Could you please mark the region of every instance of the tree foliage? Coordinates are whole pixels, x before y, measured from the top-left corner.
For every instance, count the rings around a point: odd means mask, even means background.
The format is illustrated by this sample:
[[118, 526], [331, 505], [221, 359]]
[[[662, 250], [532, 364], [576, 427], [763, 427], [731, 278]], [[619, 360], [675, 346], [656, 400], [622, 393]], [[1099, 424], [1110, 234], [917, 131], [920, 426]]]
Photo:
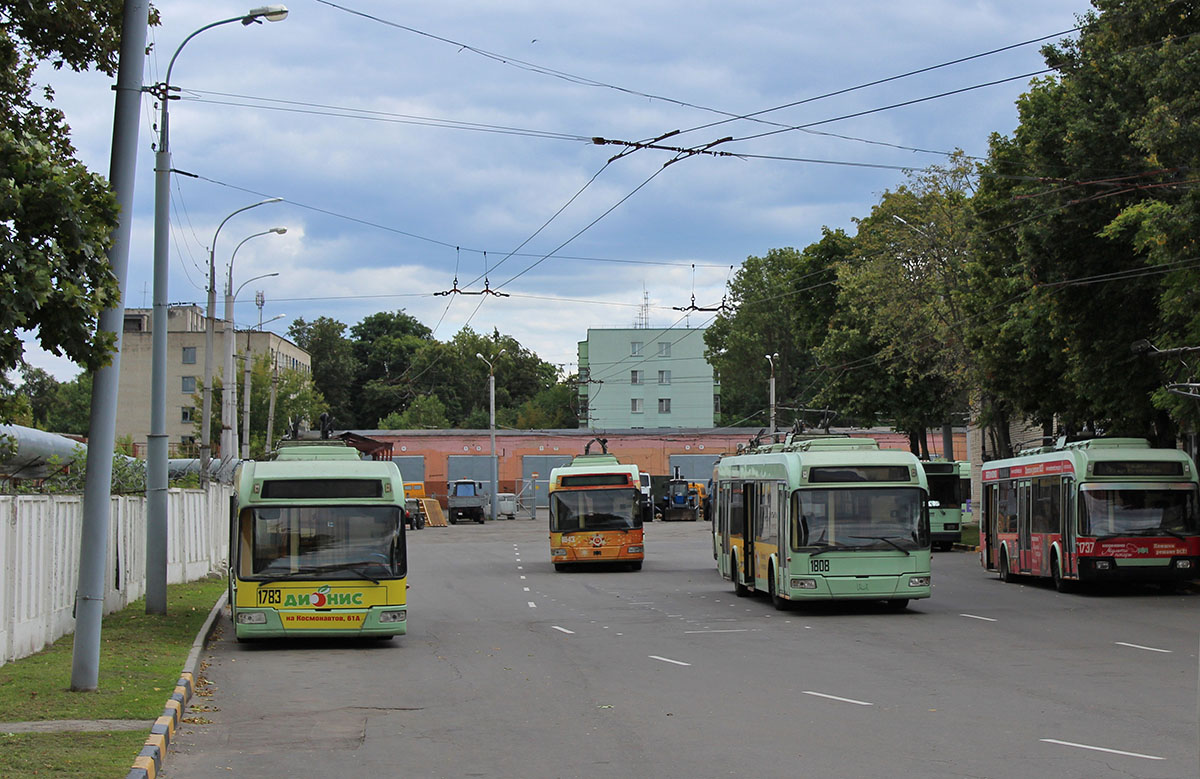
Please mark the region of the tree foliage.
[[[0, 384], [11, 390], [7, 373], [20, 365], [24, 350], [20, 331], [33, 331], [44, 350], [67, 357], [90, 371], [109, 363], [115, 337], [97, 329], [99, 312], [119, 303], [119, 285], [105, 256], [117, 221], [117, 203], [104, 178], [88, 171], [75, 155], [64, 114], [53, 106], [53, 89], [34, 83], [34, 72], [40, 62], [79, 71], [94, 68], [111, 75], [115, 72], [122, 7], [120, 0], [75, 0], [53, 3], [6, 2], [0, 2]], [[15, 409], [3, 401], [10, 393], [0, 393], [0, 419], [11, 419]]]

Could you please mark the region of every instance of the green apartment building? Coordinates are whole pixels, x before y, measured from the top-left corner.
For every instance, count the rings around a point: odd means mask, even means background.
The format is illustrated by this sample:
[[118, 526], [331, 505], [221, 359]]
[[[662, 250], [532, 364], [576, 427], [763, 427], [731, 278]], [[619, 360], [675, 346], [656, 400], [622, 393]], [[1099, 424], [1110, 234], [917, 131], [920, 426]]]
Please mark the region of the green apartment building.
[[719, 408], [719, 383], [705, 357], [704, 328], [637, 328], [587, 329], [587, 340], [578, 343], [580, 426], [595, 429], [712, 428]]

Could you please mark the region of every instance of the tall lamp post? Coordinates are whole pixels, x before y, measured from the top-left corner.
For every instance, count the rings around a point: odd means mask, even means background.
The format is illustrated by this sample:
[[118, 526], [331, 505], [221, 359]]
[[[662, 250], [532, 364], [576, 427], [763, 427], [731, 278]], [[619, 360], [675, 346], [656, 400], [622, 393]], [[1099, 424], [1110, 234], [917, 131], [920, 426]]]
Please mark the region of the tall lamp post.
[[177, 47], [169, 62], [164, 81], [150, 89], [160, 101], [159, 139], [155, 160], [155, 191], [153, 280], [151, 421], [147, 450], [146, 614], [166, 614], [167, 538], [167, 494], [168, 446], [166, 430], [166, 389], [168, 294], [170, 185], [171, 159], [169, 145], [169, 104], [177, 87], [171, 87], [171, 74], [176, 60], [185, 45], [198, 34], [214, 27], [235, 22], [248, 26], [262, 20], [281, 21], [287, 17], [288, 11], [284, 5], [270, 5], [253, 9], [243, 15], [213, 22], [194, 31]]
[[233, 270], [237, 252], [244, 244], [253, 239], [267, 234], [286, 234], [287, 227], [276, 227], [248, 236], [238, 243], [232, 254], [228, 269], [225, 290], [224, 315], [225, 345], [225, 359], [222, 401], [222, 431], [221, 446], [223, 467], [235, 459], [237, 452], [236, 403], [237, 383], [234, 365], [235, 341], [233, 310], [237, 294], [247, 284], [258, 279], [280, 275], [276, 272], [253, 277], [234, 290], [233, 285]]
[[200, 479], [202, 487], [207, 485], [210, 477], [209, 471], [211, 464], [211, 428], [213, 361], [216, 300], [215, 249], [220, 230], [229, 219], [241, 212], [263, 205], [282, 201], [282, 198], [271, 198], [237, 209], [224, 218], [217, 228], [210, 249], [210, 263], [207, 293], [207, 306], [202, 419], [200, 458]]
[[[489, 398], [490, 418], [491, 466], [492, 486], [490, 503], [492, 520], [496, 520], [498, 500], [497, 496], [498, 490], [498, 465], [495, 436], [495, 381], [493, 361], [486, 359], [480, 352], [475, 355], [487, 364], [489, 369]], [[500, 349], [492, 359], [495, 360], [505, 353], [506, 349]]]
[[770, 424], [770, 434], [773, 435], [776, 431], [776, 405], [775, 382], [775, 370], [774, 361], [780, 357], [778, 353], [764, 355], [770, 365], [769, 392]]
[[[241, 459], [246, 460], [250, 459], [250, 415], [251, 393], [251, 337], [253, 328], [248, 328], [247, 333], [247, 346], [246, 355], [243, 361], [243, 379], [244, 383], [243, 402], [243, 428], [241, 448]], [[260, 307], [260, 321], [257, 329], [262, 332], [264, 324], [283, 318], [286, 314], [279, 314], [264, 322], [261, 318], [261, 304]], [[263, 295], [261, 291], [256, 294], [256, 300]], [[269, 450], [269, 442], [265, 448]]]

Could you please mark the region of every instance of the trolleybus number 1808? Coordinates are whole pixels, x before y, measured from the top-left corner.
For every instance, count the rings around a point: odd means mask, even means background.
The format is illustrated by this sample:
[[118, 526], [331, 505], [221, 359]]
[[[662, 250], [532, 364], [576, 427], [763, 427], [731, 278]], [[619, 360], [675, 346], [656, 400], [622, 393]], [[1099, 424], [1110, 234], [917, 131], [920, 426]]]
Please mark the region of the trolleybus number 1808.
[[812, 559], [810, 562], [810, 571], [814, 573], [821, 572], [830, 572], [830, 561], [827, 559]]

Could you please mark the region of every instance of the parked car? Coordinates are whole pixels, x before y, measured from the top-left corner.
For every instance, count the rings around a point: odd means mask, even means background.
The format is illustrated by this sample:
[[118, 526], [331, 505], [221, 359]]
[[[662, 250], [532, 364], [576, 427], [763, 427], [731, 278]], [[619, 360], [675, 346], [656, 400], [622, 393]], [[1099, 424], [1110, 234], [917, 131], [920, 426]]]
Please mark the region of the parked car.
[[469, 479], [459, 479], [448, 484], [448, 514], [447, 518], [450, 524], [456, 524], [459, 519], [473, 520], [481, 524], [485, 522], [485, 507], [489, 501], [481, 482]]

